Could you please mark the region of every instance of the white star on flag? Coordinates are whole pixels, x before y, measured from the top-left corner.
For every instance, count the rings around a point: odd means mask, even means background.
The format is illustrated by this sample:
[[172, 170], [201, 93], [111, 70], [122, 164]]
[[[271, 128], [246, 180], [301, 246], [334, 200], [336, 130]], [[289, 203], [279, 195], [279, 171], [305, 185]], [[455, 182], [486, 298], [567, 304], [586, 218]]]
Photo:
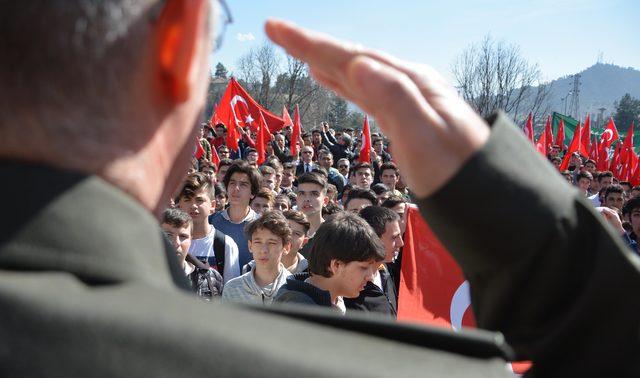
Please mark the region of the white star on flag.
[[245, 122], [247, 125], [251, 125], [254, 120], [251, 116], [250, 114], [245, 118]]

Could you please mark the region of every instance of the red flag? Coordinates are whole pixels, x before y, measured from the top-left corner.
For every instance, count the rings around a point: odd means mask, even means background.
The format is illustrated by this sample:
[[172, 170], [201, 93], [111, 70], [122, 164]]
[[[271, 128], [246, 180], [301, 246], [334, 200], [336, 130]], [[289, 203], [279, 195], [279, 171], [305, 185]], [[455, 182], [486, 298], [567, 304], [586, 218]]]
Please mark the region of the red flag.
[[302, 129], [300, 118], [299, 107], [297, 103], [294, 112], [294, 119], [291, 137], [290, 146], [291, 156], [295, 159], [298, 153], [298, 141], [301, 135], [301, 127]]
[[569, 161], [571, 156], [574, 152], [578, 152], [584, 156], [588, 156], [588, 153], [582, 143], [581, 138], [582, 127], [579, 122], [574, 131], [573, 137], [566, 154], [563, 159], [560, 169], [561, 172], [567, 169], [569, 165]]
[[198, 137], [196, 137], [195, 142], [196, 140], [196, 143], [193, 155], [194, 155], [197, 160], [201, 159], [206, 153]]
[[636, 168], [632, 176], [629, 180], [633, 188], [634, 187], [640, 185], [640, 164], [639, 166], [637, 163]]
[[363, 162], [370, 163], [371, 159], [370, 154], [371, 156], [371, 138], [369, 126], [368, 119], [367, 115], [365, 113], [362, 135], [362, 146], [359, 157], [358, 161]]
[[598, 139], [595, 135], [593, 143], [591, 143], [591, 147], [589, 153], [589, 159], [594, 160], [592, 161], [596, 162], [596, 166], [597, 168], [599, 157], [599, 152], [600, 148], [599, 146]]
[[604, 148], [610, 148], [613, 143], [619, 139], [619, 135], [614, 122], [612, 118], [610, 118], [603, 132], [600, 140], [600, 144], [604, 146]]
[[633, 140], [634, 126], [634, 122], [632, 121], [629, 129], [624, 140], [621, 152], [621, 162], [622, 164], [626, 164], [629, 160], [630, 155], [633, 151]]
[[225, 92], [215, 113], [218, 119], [234, 119], [237, 126], [244, 127], [249, 126], [251, 130], [257, 131], [260, 117], [260, 112], [264, 113], [265, 120], [270, 132], [275, 132], [283, 128], [285, 121], [281, 118], [270, 112], [255, 101], [235, 79], [231, 78]]
[[587, 114], [584, 125], [582, 129], [582, 143], [585, 147], [588, 152], [590, 149], [591, 139], [590, 120], [590, 116], [591, 115]]
[[535, 145], [537, 150], [545, 157], [547, 156], [547, 143], [546, 138], [547, 134], [544, 130], [540, 135], [539, 139]]
[[239, 150], [238, 136], [237, 125], [233, 116], [230, 112], [227, 124], [227, 129], [226, 144], [230, 150], [238, 152]]
[[559, 146], [562, 151], [564, 148], [564, 141], [565, 137], [564, 128], [564, 123], [562, 119], [560, 119], [556, 136], [556, 139], [555, 144]]
[[551, 116], [548, 116], [544, 131], [546, 140], [546, 149], [545, 156], [547, 155], [551, 148], [553, 144], [553, 137], [551, 123]]
[[212, 150], [211, 156], [211, 161], [215, 166], [217, 171], [218, 166], [219, 168], [220, 159], [216, 149], [212, 146], [211, 150]]
[[283, 127], [292, 126], [293, 126], [293, 122], [286, 107], [286, 106], [283, 105], [283, 108], [282, 117], [284, 121], [284, 123]]
[[620, 152], [622, 147], [622, 143], [618, 142], [616, 145], [613, 156], [610, 163], [609, 170], [614, 173], [617, 177], [617, 172], [619, 171], [619, 167], [621, 163], [620, 160]]
[[448, 328], [459, 329], [463, 326], [468, 327], [475, 327], [476, 323], [471, 306], [468, 282], [466, 282], [461, 270], [455, 261], [433, 233], [415, 206], [407, 206], [407, 212], [406, 231], [404, 235], [405, 244], [403, 252], [400, 283], [399, 287], [398, 320], [418, 322]]
[[214, 109], [210, 122], [211, 127], [215, 127], [218, 124], [224, 124], [224, 123], [218, 116], [216, 112], [218, 107], [218, 103], [214, 104]]
[[259, 120], [260, 119], [258, 131], [256, 139], [256, 149], [258, 153], [258, 159], [257, 164], [262, 165], [266, 159], [266, 145], [270, 142], [271, 138], [271, 134], [269, 132], [266, 122], [265, 117], [261, 111]]
[[534, 139], [534, 133], [533, 126], [532, 113], [529, 113], [524, 130], [524, 132], [526, 136], [531, 142], [535, 144]]

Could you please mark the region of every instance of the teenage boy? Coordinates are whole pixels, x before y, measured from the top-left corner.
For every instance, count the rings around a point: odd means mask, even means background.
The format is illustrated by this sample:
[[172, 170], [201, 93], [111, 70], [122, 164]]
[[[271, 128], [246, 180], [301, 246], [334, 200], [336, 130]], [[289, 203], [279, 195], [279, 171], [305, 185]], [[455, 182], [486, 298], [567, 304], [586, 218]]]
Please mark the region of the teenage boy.
[[377, 197], [373, 191], [367, 189], [355, 188], [350, 190], [346, 199], [343, 203], [344, 209], [345, 211], [350, 212], [354, 214], [358, 214], [361, 210], [369, 206], [377, 205]]
[[288, 222], [282, 214], [276, 211], [270, 211], [265, 213], [259, 218], [249, 223], [246, 228], [249, 248], [254, 258], [254, 267], [248, 272], [239, 277], [228, 282], [225, 286], [222, 297], [223, 301], [249, 303], [259, 303], [266, 304], [271, 303], [280, 287], [285, 284], [287, 277], [291, 275], [281, 262], [281, 258], [289, 252], [291, 245], [291, 230]]
[[309, 259], [309, 274], [300, 274], [288, 278], [286, 283], [280, 290], [275, 298], [275, 302], [294, 303], [322, 306], [332, 308], [342, 314], [346, 312], [343, 297], [351, 298], [359, 296], [360, 292], [373, 277], [376, 270], [380, 263], [385, 257], [384, 246], [373, 230], [364, 220], [353, 214], [343, 212], [330, 217], [317, 231]]
[[359, 163], [354, 167], [352, 171], [355, 176], [355, 183], [359, 188], [368, 190], [373, 182], [373, 177], [372, 168], [369, 163]]
[[[324, 220], [322, 213], [323, 206], [328, 203], [327, 192], [327, 181], [321, 174], [315, 173], [305, 173], [298, 178], [297, 209], [303, 212], [310, 223], [310, 228], [308, 232], [309, 238], [312, 238]], [[311, 247], [312, 241], [310, 240], [301, 252], [307, 259]]]
[[208, 300], [221, 295], [223, 288], [223, 278], [217, 271], [204, 265], [196, 266], [186, 263], [186, 259], [191, 243], [192, 239], [191, 235], [193, 227], [192, 219], [187, 213], [179, 209], [171, 208], [164, 211], [161, 223], [161, 228], [169, 241], [174, 246], [178, 260], [179, 265], [184, 271], [195, 293], [201, 298]]
[[238, 247], [234, 240], [212, 226], [208, 221], [208, 216], [214, 213], [216, 204], [214, 187], [203, 173], [193, 173], [187, 177], [177, 200], [178, 208], [188, 213], [193, 221], [192, 243], [188, 252], [201, 261], [216, 269], [223, 277], [225, 283], [240, 275], [239, 254]]
[[272, 190], [266, 187], [259, 188], [259, 190], [251, 201], [250, 203], [251, 209], [260, 215], [267, 211], [274, 209], [275, 196]]
[[307, 234], [310, 228], [310, 224], [303, 212], [293, 210], [283, 211], [283, 216], [287, 219], [292, 232], [291, 244], [291, 248], [288, 254], [282, 256], [281, 263], [293, 274], [301, 273], [307, 270], [308, 266], [308, 261], [299, 251], [305, 244]]
[[400, 177], [400, 173], [398, 168], [395, 163], [391, 162], [387, 162], [382, 165], [380, 169], [380, 178], [382, 183], [391, 191], [393, 195], [404, 197], [404, 194], [397, 190], [396, 186], [397, 186]]
[[248, 246], [248, 241], [244, 231], [246, 225], [257, 218], [258, 214], [250, 208], [250, 202], [260, 188], [260, 175], [257, 169], [242, 161], [236, 161], [229, 167], [223, 181], [227, 190], [227, 194], [229, 199], [229, 204], [226, 210], [215, 214], [211, 219], [211, 223], [214, 227], [232, 238], [238, 246], [239, 252], [239, 266], [241, 267], [248, 263], [252, 258]]
[[386, 265], [393, 262], [394, 259], [404, 245], [398, 215], [390, 209], [378, 206], [369, 206], [361, 211], [359, 215], [362, 218], [370, 225], [383, 244], [385, 251], [385, 260], [379, 266], [375, 273], [372, 281], [368, 283], [357, 298], [349, 298], [345, 299], [346, 308], [363, 311], [382, 314], [390, 317], [395, 318], [397, 313], [397, 289]]

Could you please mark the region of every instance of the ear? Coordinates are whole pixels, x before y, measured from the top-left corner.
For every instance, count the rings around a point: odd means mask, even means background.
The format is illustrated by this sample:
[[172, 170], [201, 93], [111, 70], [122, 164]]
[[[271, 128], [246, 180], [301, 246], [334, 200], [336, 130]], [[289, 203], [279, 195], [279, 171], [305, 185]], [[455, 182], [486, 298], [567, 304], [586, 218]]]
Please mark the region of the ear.
[[198, 57], [202, 53], [198, 48], [202, 48], [201, 42], [206, 32], [207, 0], [168, 0], [161, 13], [157, 26], [157, 48], [159, 71], [162, 83], [162, 87], [168, 97], [176, 104], [186, 101], [197, 80]]
[[248, 248], [251, 253], [253, 253], [252, 248], [252, 242], [250, 238], [247, 243], [248, 243]]
[[323, 202], [323, 206], [324, 206], [328, 205], [330, 200], [326, 193], [325, 193]]
[[339, 273], [340, 267], [341, 267], [343, 263], [340, 261], [336, 259], [332, 259], [329, 266], [329, 270], [332, 274], [333, 275], [337, 274], [338, 271]]
[[291, 249], [291, 242], [290, 242], [283, 244], [283, 255], [288, 255]]
[[209, 213], [210, 215], [215, 213], [215, 209], [216, 207], [217, 201], [214, 195], [211, 199], [211, 207]]

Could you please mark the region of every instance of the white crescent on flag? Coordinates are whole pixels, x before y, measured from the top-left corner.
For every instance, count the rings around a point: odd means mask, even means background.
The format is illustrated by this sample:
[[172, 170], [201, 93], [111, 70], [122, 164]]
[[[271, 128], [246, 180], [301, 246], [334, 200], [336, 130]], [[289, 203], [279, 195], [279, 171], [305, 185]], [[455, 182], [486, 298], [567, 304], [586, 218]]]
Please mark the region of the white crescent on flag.
[[612, 141], [613, 136], [613, 132], [611, 129], [607, 129], [603, 132], [602, 137], [602, 141], [604, 142], [608, 142]]
[[238, 118], [235, 111], [235, 106], [238, 101], [244, 103], [248, 109], [248, 105], [246, 101], [243, 97], [239, 95], [235, 95], [230, 101], [231, 109], [233, 115], [236, 123], [236, 125], [241, 125], [242, 121], [238, 119]]
[[465, 280], [456, 290], [452, 298], [450, 308], [450, 315], [451, 325], [453, 329], [457, 331], [462, 328], [462, 323], [464, 315], [466, 311], [471, 305], [470, 294], [470, 289], [469, 282]]

